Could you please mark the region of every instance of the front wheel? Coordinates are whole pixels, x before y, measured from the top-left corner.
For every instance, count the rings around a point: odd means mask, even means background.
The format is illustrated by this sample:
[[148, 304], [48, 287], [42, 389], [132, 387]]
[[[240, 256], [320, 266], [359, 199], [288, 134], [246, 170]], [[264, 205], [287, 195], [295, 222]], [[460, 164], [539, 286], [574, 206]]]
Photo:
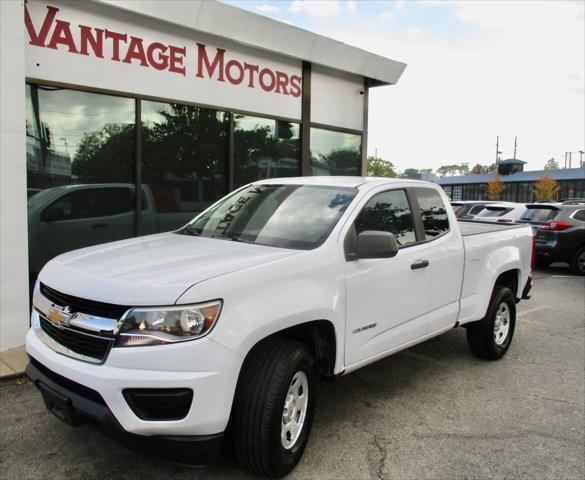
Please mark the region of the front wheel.
[[264, 342], [252, 351], [243, 368], [236, 395], [233, 414], [235, 456], [242, 467], [255, 473], [275, 477], [281, 477], [287, 474], [294, 468], [301, 458], [309, 436], [315, 408], [316, 390], [316, 378], [313, 358], [308, 348], [301, 342], [283, 337], [275, 337]]
[[482, 320], [472, 323], [467, 326], [467, 341], [472, 352], [477, 356], [484, 359], [496, 360], [504, 356], [508, 349], [511, 343], [515, 327], [516, 313], [516, 305], [513, 292], [507, 287], [496, 285], [489, 305], [487, 314]]

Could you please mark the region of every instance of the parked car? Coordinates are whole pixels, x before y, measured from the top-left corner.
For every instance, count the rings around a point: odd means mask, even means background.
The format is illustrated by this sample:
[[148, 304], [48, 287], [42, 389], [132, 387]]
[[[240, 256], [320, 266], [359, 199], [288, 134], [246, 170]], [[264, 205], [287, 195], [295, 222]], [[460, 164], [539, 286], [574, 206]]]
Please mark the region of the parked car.
[[500, 202], [498, 203], [490, 204], [485, 206], [473, 219], [487, 222], [504, 223], [512, 223], [518, 221], [527, 207], [523, 204], [508, 202]]
[[497, 202], [491, 201], [482, 201], [475, 200], [471, 201], [452, 201], [450, 206], [452, 206], [456, 216], [459, 219], [472, 219], [480, 212], [481, 212], [486, 205], [495, 203]]
[[529, 295], [531, 284], [532, 230], [528, 225], [491, 225], [457, 221], [440, 186], [420, 181], [350, 177], [303, 177], [260, 181], [244, 186], [213, 205], [180, 230], [81, 249], [52, 259], [42, 270], [34, 291], [32, 322], [25, 347], [31, 360], [26, 372], [40, 390], [49, 410], [72, 425], [89, 419], [110, 428], [128, 445], [175, 462], [205, 464], [216, 458], [228, 423], [237, 461], [248, 470], [274, 477], [286, 475], [297, 464], [307, 443], [316, 406], [318, 378], [336, 378], [463, 324], [472, 353], [486, 360], [503, 358], [514, 335], [517, 302]]
[[576, 203], [564, 204], [553, 203], [547, 204], [540, 203], [538, 204], [529, 204], [521, 219], [531, 224], [534, 230], [536, 246], [536, 261], [538, 265], [545, 267], [556, 261], [569, 263], [572, 271], [578, 274], [585, 275], [585, 204]]
[[[36, 193], [28, 199], [29, 269], [34, 279], [46, 261], [62, 253], [85, 247], [134, 237], [136, 233], [136, 203], [135, 186], [131, 184], [111, 183], [102, 184], [85, 184], [71, 185], [49, 188]], [[158, 212], [151, 188], [143, 184], [142, 190], [141, 233], [149, 234], [172, 230], [184, 225], [195, 216], [196, 212], [192, 211], [171, 213]]]

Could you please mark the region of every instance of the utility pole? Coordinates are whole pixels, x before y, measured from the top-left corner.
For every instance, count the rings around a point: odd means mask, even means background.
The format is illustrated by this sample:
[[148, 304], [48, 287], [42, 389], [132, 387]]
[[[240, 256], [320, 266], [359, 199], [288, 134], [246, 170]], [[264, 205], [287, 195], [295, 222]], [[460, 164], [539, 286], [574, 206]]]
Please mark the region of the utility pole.
[[567, 166], [567, 156], [568, 152], [565, 152], [565, 156], [564, 167], [566, 170]]
[[499, 162], [499, 136], [497, 136], [496, 149], [496, 158], [495, 160], [496, 166]]
[[514, 149], [514, 153], [513, 158], [516, 159], [517, 147], [517, 136], [515, 136]]
[[577, 152], [580, 154], [580, 166], [584, 165], [583, 164], [583, 157], [585, 153], [585, 151], [581, 151]]

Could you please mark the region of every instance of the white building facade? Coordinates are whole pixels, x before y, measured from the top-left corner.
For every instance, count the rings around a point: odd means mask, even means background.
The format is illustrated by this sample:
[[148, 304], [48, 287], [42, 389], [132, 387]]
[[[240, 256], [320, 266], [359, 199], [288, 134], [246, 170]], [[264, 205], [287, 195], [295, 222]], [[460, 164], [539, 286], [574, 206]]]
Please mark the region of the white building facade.
[[31, 0], [1, 2], [0, 217], [0, 351], [22, 345], [28, 325], [30, 284], [45, 263], [58, 254], [81, 247], [177, 228], [229, 191], [261, 178], [303, 175], [362, 175], [365, 171], [369, 87], [396, 84], [406, 65], [216, 1], [89, 1]]

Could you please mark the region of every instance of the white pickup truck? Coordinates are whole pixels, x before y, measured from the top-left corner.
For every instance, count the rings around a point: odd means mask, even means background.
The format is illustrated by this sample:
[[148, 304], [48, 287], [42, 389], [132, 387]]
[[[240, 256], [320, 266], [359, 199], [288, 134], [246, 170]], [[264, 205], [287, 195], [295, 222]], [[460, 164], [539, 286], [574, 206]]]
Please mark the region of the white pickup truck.
[[99, 423], [130, 446], [175, 462], [205, 464], [216, 460], [225, 432], [242, 467], [274, 478], [289, 473], [301, 458], [312, 425], [319, 379], [341, 376], [456, 327], [464, 325], [472, 353], [492, 361], [505, 355], [514, 334], [516, 303], [527, 296], [531, 287], [532, 232], [530, 226], [458, 223], [443, 191], [434, 184], [414, 181], [353, 177], [309, 177], [266, 180], [247, 185], [214, 204], [180, 230], [81, 249], [52, 259], [41, 271], [34, 290], [32, 321], [26, 346], [30, 361], [27, 373], [41, 391], [48, 409], [72, 425], [89, 420]]

